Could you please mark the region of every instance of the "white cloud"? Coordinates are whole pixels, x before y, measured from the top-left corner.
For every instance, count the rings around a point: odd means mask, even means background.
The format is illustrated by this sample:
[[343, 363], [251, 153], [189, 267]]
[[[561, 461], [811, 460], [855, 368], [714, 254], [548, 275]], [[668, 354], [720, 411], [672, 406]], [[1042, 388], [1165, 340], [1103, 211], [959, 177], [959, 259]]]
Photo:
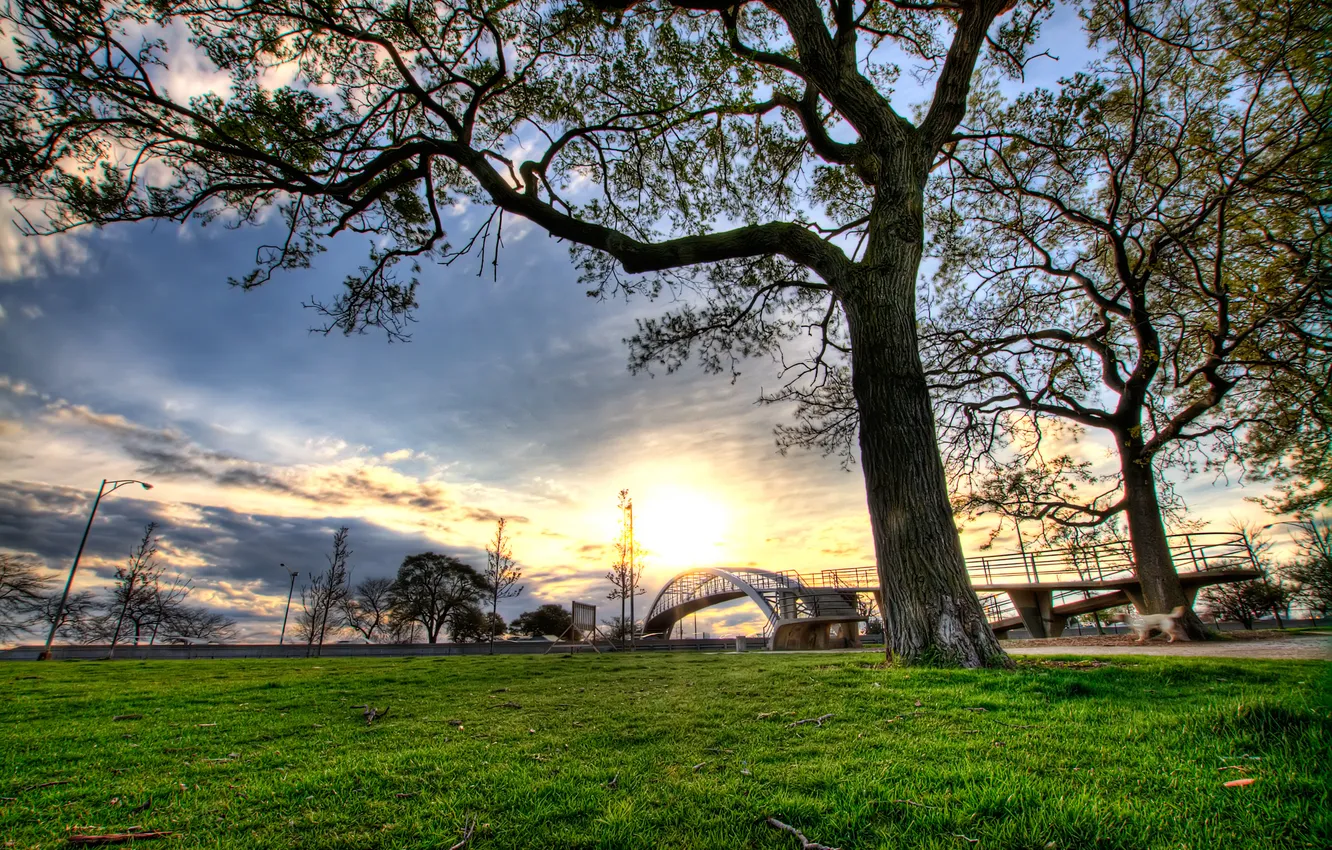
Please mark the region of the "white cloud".
[[26, 221], [39, 225], [47, 219], [35, 203], [20, 201], [7, 191], [0, 191], [0, 281], [28, 279], [51, 273], [69, 274], [78, 271], [88, 260], [87, 248], [78, 234], [69, 233], [47, 236], [25, 236], [20, 227]]

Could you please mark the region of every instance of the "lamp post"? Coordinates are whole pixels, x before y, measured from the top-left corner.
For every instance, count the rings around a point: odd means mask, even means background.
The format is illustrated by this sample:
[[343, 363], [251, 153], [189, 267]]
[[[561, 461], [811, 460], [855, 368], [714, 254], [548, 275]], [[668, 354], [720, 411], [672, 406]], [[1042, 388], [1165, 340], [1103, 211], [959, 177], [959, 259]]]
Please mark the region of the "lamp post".
[[49, 660], [51, 656], [51, 647], [57, 631], [62, 622], [63, 613], [82, 554], [101, 499], [104, 495], [108, 495], [123, 486], [130, 484], [140, 484], [145, 490], [152, 489], [152, 484], [132, 479], [110, 481], [103, 479], [94, 502], [62, 596], [53, 618], [51, 627], [43, 652], [38, 656], [38, 660]]
[[289, 589], [289, 594], [284, 614], [284, 618], [279, 642], [279, 646], [283, 646], [285, 635], [285, 629], [287, 625], [290, 606], [294, 589], [294, 584], [295, 580], [298, 575], [298, 571], [286, 568], [284, 562], [279, 565], [288, 571], [291, 579], [291, 583]]

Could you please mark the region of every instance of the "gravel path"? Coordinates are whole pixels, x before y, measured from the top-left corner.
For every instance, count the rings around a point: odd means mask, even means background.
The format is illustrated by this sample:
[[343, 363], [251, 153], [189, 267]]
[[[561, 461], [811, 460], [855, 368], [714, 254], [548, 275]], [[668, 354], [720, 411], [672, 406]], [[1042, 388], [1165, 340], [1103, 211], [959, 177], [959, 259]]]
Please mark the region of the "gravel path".
[[1187, 642], [1181, 641], [1171, 644], [1158, 638], [1141, 645], [1120, 642], [1096, 644], [1079, 641], [1065, 644], [1048, 641], [1033, 642], [1041, 645], [1026, 645], [1027, 641], [1017, 640], [1004, 642], [1006, 649], [1014, 655], [1051, 655], [1070, 654], [1094, 656], [1129, 655], [1163, 655], [1196, 657], [1332, 660], [1332, 635], [1303, 635], [1273, 640], [1220, 640], [1201, 642]]

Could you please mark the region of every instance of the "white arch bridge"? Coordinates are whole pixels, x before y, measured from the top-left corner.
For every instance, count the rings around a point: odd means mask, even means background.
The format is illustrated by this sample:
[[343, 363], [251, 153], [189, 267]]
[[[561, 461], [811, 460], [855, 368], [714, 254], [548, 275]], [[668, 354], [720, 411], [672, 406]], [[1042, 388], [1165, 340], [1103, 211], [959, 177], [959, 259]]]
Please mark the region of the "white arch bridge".
[[823, 571], [817, 584], [808, 577], [789, 571], [777, 572], [754, 568], [726, 569], [703, 567], [684, 571], [668, 581], [653, 601], [644, 623], [645, 632], [669, 632], [682, 618], [703, 608], [746, 597], [755, 603], [766, 618], [765, 633], [772, 649], [816, 649], [859, 646], [858, 624], [869, 617], [870, 610], [859, 594], [879, 591], [874, 568]]
[[[765, 616], [765, 633], [771, 649], [815, 649], [859, 646], [859, 623], [870, 617], [871, 599], [883, 610], [876, 568], [866, 565], [805, 574], [748, 567], [729, 569], [705, 567], [686, 570], [670, 579], [654, 599], [644, 623], [644, 631], [668, 633], [683, 617], [702, 609], [748, 596]], [[1033, 637], [1058, 637], [1069, 618], [1131, 603], [1143, 611], [1141, 588], [1128, 544], [1122, 540], [1094, 545], [995, 555], [967, 560], [968, 572], [992, 628], [1001, 637], [1021, 626]], [[1248, 542], [1239, 533], [1200, 533], [1170, 536], [1172, 559], [1190, 601], [1203, 586], [1251, 579], [1260, 575]]]

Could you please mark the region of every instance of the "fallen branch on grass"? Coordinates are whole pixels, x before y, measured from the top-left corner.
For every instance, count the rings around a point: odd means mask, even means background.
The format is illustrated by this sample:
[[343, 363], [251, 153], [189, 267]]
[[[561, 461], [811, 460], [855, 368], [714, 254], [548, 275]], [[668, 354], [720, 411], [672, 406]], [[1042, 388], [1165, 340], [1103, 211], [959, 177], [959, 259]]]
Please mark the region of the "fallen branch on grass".
[[926, 805], [910, 799], [896, 799], [892, 801], [896, 803], [901, 803], [925, 809], [937, 809], [938, 807]]
[[792, 834], [797, 840], [801, 842], [801, 850], [840, 850], [836, 848], [809, 840], [804, 834], [795, 828], [772, 817], [769, 817], [764, 820], [769, 826]]
[[148, 840], [166, 837], [175, 834], [171, 831], [142, 831], [136, 832], [90, 835], [72, 835], [68, 837], [68, 843], [80, 846], [90, 846], [125, 843], [141, 840]]
[[811, 723], [821, 727], [824, 722], [834, 717], [834, 715], [830, 713], [819, 716], [818, 718], [813, 718], [798, 720], [789, 724], [790, 727], [794, 727], [805, 724]]
[[472, 816], [469, 821], [465, 826], [464, 832], [461, 840], [450, 847], [449, 850], [463, 850], [471, 839], [476, 827], [476, 817]]
[[953, 836], [961, 839], [971, 844], [975, 844], [979, 843], [980, 839], [978, 838], [971, 838], [959, 833], [954, 833]]
[[390, 709], [387, 707], [381, 710], [377, 709], [367, 703], [366, 705], [352, 706], [354, 708], [363, 709], [363, 716], [366, 720], [366, 726], [370, 725], [377, 719], [387, 716]]
[[74, 780], [59, 780], [57, 781], [51, 781], [33, 785], [21, 789], [21, 793], [33, 790], [66, 784], [71, 784]]
[[131, 714], [126, 714], [113, 716], [112, 721], [118, 721], [133, 720], [142, 719], [143, 715], [138, 713], [133, 713]]

